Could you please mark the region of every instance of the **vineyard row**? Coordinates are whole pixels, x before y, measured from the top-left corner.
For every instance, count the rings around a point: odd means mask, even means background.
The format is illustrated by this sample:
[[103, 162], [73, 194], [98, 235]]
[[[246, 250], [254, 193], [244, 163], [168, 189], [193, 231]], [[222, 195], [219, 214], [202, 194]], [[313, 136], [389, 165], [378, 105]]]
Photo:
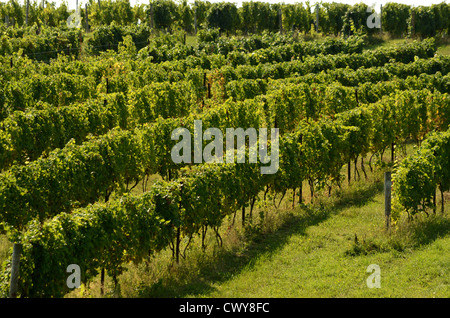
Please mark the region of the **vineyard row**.
[[[292, 132], [287, 132], [280, 137], [280, 168], [276, 175], [260, 175], [259, 164], [211, 164], [195, 165], [180, 169], [170, 179], [156, 182], [148, 192], [138, 196], [126, 195], [105, 205], [100, 203], [77, 209], [69, 213], [61, 213], [64, 209], [64, 202], [58, 202], [59, 210], [53, 218], [48, 209], [39, 209], [41, 220], [33, 220], [20, 235], [24, 250], [21, 265], [22, 294], [30, 296], [60, 296], [68, 290], [65, 284], [65, 264], [76, 263], [81, 267], [83, 279], [87, 281], [96, 275], [98, 268], [104, 268], [116, 280], [126, 262], [139, 260], [172, 244], [179, 256], [181, 238], [205, 232], [207, 228], [213, 228], [220, 242], [219, 228], [225, 216], [245, 208], [266, 186], [277, 192], [298, 188], [306, 179], [315, 187], [331, 182], [340, 182], [342, 165], [368, 153], [381, 151], [394, 142], [409, 137], [418, 138], [435, 129], [446, 130], [449, 124], [449, 96], [424, 90], [394, 93], [378, 102], [337, 114], [335, 118], [323, 117], [317, 121], [299, 120], [297, 128]], [[34, 197], [37, 202], [45, 197], [53, 202], [71, 193], [82, 194], [82, 198], [88, 198], [89, 194], [83, 186], [89, 185], [96, 191], [101, 190], [102, 173], [106, 177], [115, 177], [115, 172], [100, 164], [107, 158], [116, 164], [122, 179], [144, 171], [145, 163], [155, 163], [160, 157], [148, 158], [147, 154], [157, 154], [152, 149], [159, 150], [165, 157], [170, 151], [170, 143], [157, 145], [142, 137], [140, 145], [136, 134], [112, 130], [111, 134], [117, 134], [122, 137], [107, 145], [119, 151], [102, 154], [104, 150], [87, 152], [89, 159], [99, 164], [98, 168], [84, 172], [70, 170], [55, 158], [54, 163], [58, 163], [66, 172], [81, 180], [84, 185], [80, 188], [71, 184], [60, 184], [62, 172], [47, 183], [54, 186]], [[261, 127], [263, 104], [252, 100], [234, 103], [228, 102], [220, 108], [213, 109], [202, 117], [209, 127]], [[27, 210], [19, 203], [27, 201], [32, 205], [35, 201], [2, 196], [3, 221], [13, 226], [34, 218], [35, 214], [19, 213]], [[159, 143], [162, 137], [168, 139], [173, 128], [166, 119], [160, 129], [149, 134]], [[14, 179], [1, 185], [2, 194], [16, 194], [26, 188], [14, 186]], [[192, 127], [188, 117], [172, 120], [177, 126]], [[164, 158], [160, 163], [170, 165], [170, 158]], [[11, 208], [4, 205], [12, 202], [17, 206]], [[99, 173], [90, 178], [86, 173]], [[64, 149], [69, 152], [74, 149], [69, 146]], [[289, 117], [294, 119], [296, 115], [290, 112]], [[33, 175], [24, 171], [22, 175]], [[46, 172], [50, 177], [53, 171]]]

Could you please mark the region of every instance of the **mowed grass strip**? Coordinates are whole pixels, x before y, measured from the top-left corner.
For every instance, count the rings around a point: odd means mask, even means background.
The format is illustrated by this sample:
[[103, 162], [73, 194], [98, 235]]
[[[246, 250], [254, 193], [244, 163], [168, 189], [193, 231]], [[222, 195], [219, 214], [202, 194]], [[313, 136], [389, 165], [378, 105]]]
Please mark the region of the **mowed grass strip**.
[[[314, 212], [326, 215], [322, 222], [309, 226], [303, 231], [296, 231], [294, 224], [291, 234], [282, 248], [273, 253], [263, 254], [247, 266], [235, 277], [225, 282], [211, 285], [211, 292], [205, 294], [206, 297], [450, 297], [450, 219], [439, 215], [419, 220], [413, 224], [402, 224], [402, 229], [392, 232], [386, 232], [384, 225], [384, 195], [379, 193], [372, 198], [368, 199], [365, 205], [347, 207], [336, 213], [328, 211], [329, 206]], [[373, 272], [365, 272], [370, 264], [379, 264], [381, 281], [380, 288], [369, 288], [366, 281]], [[295, 211], [300, 214], [305, 211]]]

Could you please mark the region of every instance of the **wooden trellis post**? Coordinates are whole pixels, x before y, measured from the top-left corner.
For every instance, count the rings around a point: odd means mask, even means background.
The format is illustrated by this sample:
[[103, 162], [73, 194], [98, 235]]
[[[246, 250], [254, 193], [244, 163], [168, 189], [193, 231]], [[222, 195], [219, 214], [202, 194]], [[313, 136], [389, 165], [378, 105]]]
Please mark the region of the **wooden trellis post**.
[[279, 27], [279, 32], [281, 33], [283, 32], [282, 23], [282, 11], [280, 7], [278, 10]]
[[318, 32], [319, 32], [319, 13], [320, 7], [319, 9], [319, 4], [316, 4], [316, 14], [315, 27], [315, 31]]
[[384, 177], [384, 182], [385, 202], [385, 209], [386, 225], [386, 229], [389, 229], [390, 225], [391, 209], [391, 189], [392, 185], [391, 176], [391, 172], [385, 172]]
[[381, 3], [380, 8], [380, 34], [382, 34], [382, 13], [383, 7]]
[[16, 298], [18, 290], [18, 282], [19, 274], [20, 262], [20, 258], [22, 246], [20, 243], [14, 243], [13, 248], [12, 258], [11, 269], [10, 288], [9, 293], [9, 298]]
[[197, 33], [197, 2], [195, 2], [194, 7], [194, 26], [195, 36]]
[[26, 3], [26, 24], [28, 27], [29, 21], [29, 0], [27, 0]]
[[85, 24], [86, 32], [89, 32], [89, 27], [88, 12], [88, 6], [86, 2], [85, 7], [85, 17], [86, 19]]

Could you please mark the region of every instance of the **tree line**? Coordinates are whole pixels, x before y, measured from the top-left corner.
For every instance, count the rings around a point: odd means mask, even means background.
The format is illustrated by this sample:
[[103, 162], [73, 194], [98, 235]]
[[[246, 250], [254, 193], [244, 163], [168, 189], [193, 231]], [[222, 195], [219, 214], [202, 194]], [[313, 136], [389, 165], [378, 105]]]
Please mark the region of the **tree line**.
[[[79, 11], [84, 24], [88, 23], [90, 28], [113, 24], [126, 25], [144, 23], [155, 29], [170, 32], [181, 30], [194, 35], [200, 30], [215, 28], [227, 34], [241, 34], [283, 31], [296, 31], [304, 33], [319, 32], [330, 35], [351, 35], [357, 33], [372, 34], [380, 32], [379, 28], [368, 25], [367, 20], [374, 18], [375, 9], [362, 2], [354, 5], [331, 2], [324, 2], [315, 6], [308, 2], [291, 4], [246, 1], [239, 7], [234, 3], [228, 2], [212, 3], [208, 1], [197, 1], [190, 3], [185, 0], [178, 1], [168, 0], [150, 0], [148, 4], [137, 4], [132, 6], [128, 0], [89, 0], [88, 5], [83, 8], [80, 5]], [[444, 2], [428, 6], [414, 6], [391, 2], [382, 7], [380, 20], [382, 31], [396, 37], [414, 36], [425, 37], [448, 34], [450, 29], [450, 5]], [[67, 2], [63, 2], [58, 8], [54, 2], [35, 0], [10, 0], [6, 3], [0, 3], [0, 24], [16, 26], [31, 25], [35, 23], [56, 27], [66, 23], [67, 19], [75, 10], [68, 10]]]

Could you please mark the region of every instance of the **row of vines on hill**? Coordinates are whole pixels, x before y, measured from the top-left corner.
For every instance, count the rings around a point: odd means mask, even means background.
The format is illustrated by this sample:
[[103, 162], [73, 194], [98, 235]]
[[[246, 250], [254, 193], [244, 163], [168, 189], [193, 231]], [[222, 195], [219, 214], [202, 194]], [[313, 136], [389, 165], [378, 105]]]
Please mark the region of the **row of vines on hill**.
[[[349, 70], [356, 70], [362, 68], [385, 67], [375, 71], [379, 77], [383, 73], [389, 72], [402, 77], [424, 73], [435, 73], [439, 71], [445, 75], [448, 71], [448, 58], [439, 56], [430, 60], [437, 50], [433, 41], [407, 43], [396, 49], [380, 49], [373, 52], [353, 54], [346, 53], [321, 55], [317, 57], [307, 56], [298, 60], [298, 53], [292, 52], [296, 60], [280, 62], [276, 59], [258, 57], [257, 63], [244, 60], [233, 66], [233, 62], [220, 54], [211, 56], [206, 59], [192, 57], [181, 61], [156, 66], [148, 63], [148, 59], [143, 58], [141, 65], [128, 57], [128, 62], [117, 61], [121, 56], [113, 56], [95, 61], [89, 71], [79, 62], [73, 62], [66, 66], [62, 66], [68, 59], [57, 61], [50, 67], [43, 68], [42, 73], [33, 72], [34, 63], [26, 59], [11, 60], [10, 67], [5, 67], [0, 74], [0, 89], [3, 93], [0, 102], [0, 115], [3, 119], [15, 110], [25, 110], [37, 102], [43, 102], [58, 106], [62, 106], [88, 98], [95, 97], [101, 92], [120, 92], [127, 93], [129, 89], [138, 88], [150, 82], [189, 80], [197, 87], [197, 97], [201, 96], [204, 91], [206, 72], [210, 73], [209, 79], [224, 86], [230, 80], [264, 78], [284, 78], [290, 76], [302, 76], [332, 69], [332, 73], [326, 76], [333, 76], [345, 85], [356, 85], [348, 84], [352, 79], [344, 74]], [[9, 60], [3, 60], [2, 65], [10, 64]], [[373, 74], [365, 77], [370, 80]], [[19, 68], [19, 74], [13, 73]]]
[[[129, 142], [127, 136], [121, 141], [122, 136], [139, 135], [144, 131], [148, 137], [148, 128], [142, 129], [140, 125], [158, 118], [152, 115], [155, 110], [158, 117], [178, 117], [168, 127], [174, 129], [186, 120], [191, 120], [196, 117], [208, 118], [222, 107], [216, 106], [199, 114], [197, 109], [189, 107], [196, 104], [188, 100], [183, 104], [182, 94], [174, 95], [173, 100], [163, 99], [161, 106], [171, 105], [173, 113], [163, 114], [164, 109], [159, 111], [150, 105], [153, 97], [151, 85], [131, 99], [132, 108], [128, 109], [124, 102], [123, 96], [115, 94], [108, 96], [113, 107], [109, 111], [91, 112], [89, 108], [61, 108], [76, 111], [67, 113], [50, 108], [45, 112], [39, 112], [37, 117], [32, 114], [16, 118], [15, 123], [7, 120], [3, 130], [3, 151], [5, 163], [8, 152], [14, 155], [13, 144], [8, 144], [9, 139], [23, 141], [24, 145], [16, 145], [16, 149], [27, 149], [32, 161], [26, 166], [16, 165], [9, 171], [2, 174], [2, 182], [5, 186], [4, 193], [9, 194], [4, 199], [5, 204], [24, 205], [19, 210], [24, 212], [28, 209], [53, 214], [62, 206], [70, 208], [71, 201], [88, 203], [96, 201], [101, 194], [107, 197], [116, 181], [120, 185], [142, 178], [142, 173], [128, 175], [128, 170], [122, 166], [105, 170], [105, 180], [91, 172], [100, 173], [101, 169], [96, 170], [88, 165], [85, 173], [71, 171], [66, 179], [67, 185], [59, 182], [61, 190], [70, 197], [62, 194], [54, 197], [54, 192], [45, 187], [37, 192], [28, 199], [19, 199], [19, 197], [25, 198], [37, 190], [27, 184], [31, 179], [33, 184], [57, 184], [56, 179], [61, 177], [57, 171], [73, 166], [73, 169], [84, 169], [79, 164], [80, 158], [73, 157], [74, 149], [91, 149], [88, 153], [92, 154], [94, 149], [102, 154], [98, 147], [105, 147], [113, 150], [124, 142]], [[343, 109], [336, 109], [342, 102], [339, 95], [350, 97], [346, 106], [348, 110], [357, 106], [357, 94], [353, 95], [352, 88], [343, 93], [337, 90], [328, 95], [319, 93], [326, 90], [325, 86], [305, 85], [290, 85], [274, 90], [266, 95], [257, 96], [257, 101], [264, 104], [265, 117], [255, 123], [254, 127], [266, 126], [279, 128], [283, 132], [291, 131], [298, 123], [296, 119], [311, 119], [315, 120], [324, 115], [338, 113]], [[121, 131], [118, 138], [115, 130], [80, 145], [72, 142], [72, 148], [68, 146], [56, 151], [50, 152], [49, 157], [38, 158], [50, 145], [57, 146], [66, 142], [72, 138], [80, 142], [93, 132], [102, 133], [116, 126], [132, 129], [128, 131]], [[153, 143], [164, 143], [161, 147], [155, 148], [168, 151], [171, 147], [166, 144], [170, 132], [163, 128], [169, 121], [160, 120], [152, 127]], [[158, 168], [146, 169], [150, 172], [168, 175], [169, 171], [167, 167], [170, 160], [165, 154], [162, 159], [158, 157], [145, 160], [153, 163]], [[87, 196], [82, 190], [83, 186], [71, 181], [75, 175], [83, 183], [82, 174], [88, 178], [93, 178], [93, 194]], [[446, 112], [445, 95], [435, 91], [436, 100], [445, 103], [440, 107]], [[4, 214], [10, 213], [12, 219], [18, 206], [8, 207], [4, 206]], [[60, 169], [53, 163], [72, 155], [71, 161], [63, 160]], [[168, 86], [162, 93], [163, 97], [171, 96]], [[23, 131], [36, 126], [36, 131], [27, 133]], [[166, 131], [166, 138], [153, 131]], [[42, 174], [43, 166], [53, 170]], [[445, 120], [445, 116], [441, 116], [432, 120]], [[378, 99], [391, 92], [386, 90]], [[46, 200], [42, 191], [47, 192], [49, 196]], [[230, 101], [224, 105], [239, 105]], [[10, 180], [20, 180], [16, 186]], [[17, 224], [22, 224], [21, 218], [16, 218]], [[235, 122], [233, 127], [240, 127], [239, 122]], [[43, 134], [48, 137], [47, 141], [39, 135]], [[147, 155], [156, 155], [149, 149]], [[41, 146], [35, 142], [40, 140], [44, 143]], [[110, 140], [114, 140], [114, 147], [110, 145]], [[137, 150], [131, 152], [132, 155], [142, 147], [136, 147]], [[162, 168], [158, 166], [158, 162], [164, 163]], [[104, 187], [95, 182], [104, 182]], [[138, 107], [136, 102], [145, 104]], [[184, 98], [189, 98], [189, 94], [184, 94]], [[81, 162], [91, 160], [87, 157]], [[410, 116], [412, 126], [414, 118]], [[222, 128], [225, 123], [219, 122]], [[108, 104], [108, 98], [103, 101]], [[151, 98], [147, 102], [144, 98]], [[122, 154], [127, 157], [131, 154]], [[101, 103], [99, 107], [106, 106]], [[227, 111], [226, 119], [229, 120]], [[183, 86], [180, 92], [185, 90]]]
[[[274, 80], [256, 79], [233, 80], [219, 89], [214, 87], [212, 95], [214, 100], [205, 99], [205, 89], [200, 90], [192, 85], [192, 81], [164, 82], [154, 82], [132, 91], [127, 95], [123, 93], [100, 94], [97, 98], [67, 106], [58, 108], [44, 103], [25, 112], [17, 110], [0, 123], [0, 156], [3, 170], [14, 164], [20, 164], [35, 160], [43, 154], [55, 148], [61, 148], [73, 138], [77, 143], [85, 140], [89, 134], [100, 135], [117, 126], [123, 129], [130, 129], [144, 123], [154, 121], [158, 118], [182, 117], [190, 113], [196, 113], [222, 102], [229, 97], [235, 100], [243, 100], [260, 96], [265, 99], [270, 109], [274, 107], [285, 108], [288, 114], [291, 110], [285, 104], [308, 103], [307, 112], [315, 118], [322, 114], [331, 114], [355, 107], [359, 103], [373, 103], [396, 89], [426, 89], [448, 92], [449, 75], [441, 76], [440, 72], [432, 75], [410, 76], [404, 79], [388, 75], [389, 81], [378, 82], [379, 77], [369, 76], [371, 71], [367, 72], [360, 72], [360, 77], [372, 81], [355, 86], [345, 86], [333, 82], [334, 77], [330, 76], [329, 80], [320, 81], [320, 75], [313, 78], [320, 83], [306, 83], [305, 77], [297, 77]], [[346, 77], [351, 77], [352, 72], [348, 72]], [[284, 120], [282, 115], [279, 120]]]
[[[116, 52], [111, 51], [80, 61], [63, 54], [48, 64], [35, 62], [18, 54], [0, 57], [4, 66], [0, 72], [2, 119], [0, 126], [0, 225], [11, 240], [23, 244], [20, 292], [21, 296], [61, 296], [67, 293], [65, 263], [81, 265], [83, 282], [90, 282], [102, 268], [116, 281], [127, 262], [140, 260], [170, 246], [177, 259], [193, 236], [205, 236], [209, 228], [221, 243], [219, 228], [225, 217], [241, 210], [244, 223], [247, 207], [251, 212], [260, 192], [283, 195], [289, 190], [299, 190], [306, 180], [312, 192], [342, 183], [341, 167], [373, 153], [378, 153], [395, 143], [410, 139], [423, 140], [431, 130], [446, 131], [450, 123], [450, 99], [448, 93], [449, 58], [435, 55], [436, 47], [432, 39], [369, 52], [362, 52], [362, 41], [359, 37], [308, 44], [278, 37], [278, 44], [266, 48], [267, 39], [250, 38], [250, 43], [233, 39], [199, 43], [199, 47], [179, 54], [170, 45], [161, 49], [159, 56], [150, 44], [138, 52], [136, 40], [129, 33]], [[171, 151], [177, 142], [170, 137], [175, 128], [184, 127], [193, 133], [196, 120], [202, 120], [203, 128], [214, 127], [223, 131], [230, 127], [279, 129], [279, 166], [276, 174], [264, 175], [260, 173], [261, 164], [176, 164], [171, 157]], [[10, 273], [7, 265], [0, 283], [2, 293], [6, 290]], [[145, 185], [149, 177], [155, 173], [163, 178], [148, 189]], [[139, 182], [144, 183], [142, 195], [129, 195]], [[170, 41], [174, 37], [167, 36], [160, 41]], [[272, 137], [267, 148], [276, 142]], [[203, 139], [202, 149], [209, 143]]]
[[[416, 137], [436, 128], [448, 127], [449, 114], [443, 111], [450, 109], [448, 95], [432, 94], [428, 91], [418, 92], [400, 92], [379, 102], [337, 114], [334, 120], [327, 117], [313, 122], [303, 119], [294, 131], [284, 133], [280, 138], [280, 160], [278, 173], [274, 175], [262, 175], [255, 164], [196, 165], [181, 169], [171, 180], [157, 182], [148, 193], [137, 196], [125, 196], [107, 205], [98, 204], [76, 209], [71, 213], [64, 213], [60, 210], [50, 213], [48, 207], [34, 210], [46, 213], [40, 216], [41, 222], [34, 221], [27, 226], [25, 232], [20, 234], [24, 245], [23, 274], [24, 294], [35, 296], [62, 295], [67, 287], [57, 283], [65, 273], [60, 263], [65, 262], [82, 264], [84, 278], [89, 279], [99, 266], [106, 269], [115, 279], [120, 272], [121, 265], [128, 260], [134, 260], [171, 244], [180, 245], [180, 238], [198, 234], [207, 227], [217, 230], [225, 216], [245, 207], [267, 186], [277, 193], [300, 187], [303, 180], [309, 180], [312, 188], [340, 181], [340, 168], [346, 163], [372, 151], [380, 151], [393, 142], [411, 136]], [[112, 159], [122, 178], [130, 177], [145, 170], [142, 164], [155, 162], [144, 157], [151, 151], [126, 132], [112, 131], [110, 135], [119, 134], [116, 142], [108, 145], [116, 145], [116, 153], [111, 152], [102, 156], [101, 151], [93, 149], [87, 151], [87, 164], [98, 163], [93, 171], [104, 174], [105, 178], [98, 176], [90, 177], [81, 171], [68, 170], [66, 174], [76, 176], [95, 191], [101, 191], [103, 179], [117, 175], [102, 163], [106, 155]], [[261, 104], [256, 101], [248, 100], [234, 106], [229, 104], [212, 112], [221, 112], [219, 116], [210, 116], [212, 127], [228, 126], [230, 118], [240, 113], [239, 109], [246, 108], [248, 112], [235, 123], [240, 127], [260, 126], [263, 119], [259, 118]], [[73, 197], [88, 189], [74, 187], [74, 178], [56, 194], [53, 187], [49, 200], [66, 199], [67, 194]], [[25, 213], [21, 219], [15, 213], [11, 223], [30, 220], [34, 217]], [[29, 201], [30, 207], [45, 197], [41, 194]], [[2, 187], [14, 195], [20, 188]], [[25, 211], [24, 207], [14, 207], [14, 212]], [[81, 193], [81, 198], [89, 198], [89, 192]], [[184, 127], [191, 127], [187, 118], [183, 122]], [[165, 144], [163, 153], [169, 153], [170, 147]], [[22, 179], [36, 173], [24, 172]], [[21, 200], [6, 200], [2, 203], [25, 201]], [[63, 171], [55, 171], [55, 175], [63, 176]], [[66, 147], [64, 152], [75, 151], [70, 147]], [[58, 202], [56, 206], [63, 207], [65, 202]], [[73, 160], [81, 159], [74, 154]], [[24, 196], [33, 194], [24, 192]]]
[[[245, 1], [239, 7], [233, 2], [222, 2], [196, 1], [190, 4], [185, 0], [178, 3], [173, 0], [153, 0], [146, 4], [132, 4], [126, 0], [99, 0], [89, 2], [88, 11], [80, 5], [79, 10], [83, 27], [88, 21], [90, 27], [99, 28], [113, 24], [124, 26], [135, 25], [140, 23], [151, 26], [156, 30], [170, 31], [181, 29], [190, 33], [216, 28], [222, 32], [242, 34], [296, 30], [303, 33], [311, 33], [311, 29], [330, 35], [349, 35], [357, 32], [374, 35], [379, 29], [370, 27], [366, 22], [376, 9], [367, 4], [361, 3], [352, 5], [332, 2], [322, 2], [313, 6], [308, 2], [291, 4]], [[394, 36], [416, 35], [426, 37], [449, 33], [450, 27], [448, 20], [450, 6], [444, 2], [427, 6], [416, 7], [402, 3], [389, 2], [383, 8], [380, 19], [384, 31]], [[44, 2], [44, 7], [38, 0], [30, 2], [28, 14], [28, 25], [36, 24], [57, 27], [65, 23], [74, 10], [69, 10], [64, 2], [58, 8], [54, 3]], [[26, 5], [15, 0], [11, 0], [6, 3], [0, 3], [0, 25], [23, 26], [27, 22]]]

